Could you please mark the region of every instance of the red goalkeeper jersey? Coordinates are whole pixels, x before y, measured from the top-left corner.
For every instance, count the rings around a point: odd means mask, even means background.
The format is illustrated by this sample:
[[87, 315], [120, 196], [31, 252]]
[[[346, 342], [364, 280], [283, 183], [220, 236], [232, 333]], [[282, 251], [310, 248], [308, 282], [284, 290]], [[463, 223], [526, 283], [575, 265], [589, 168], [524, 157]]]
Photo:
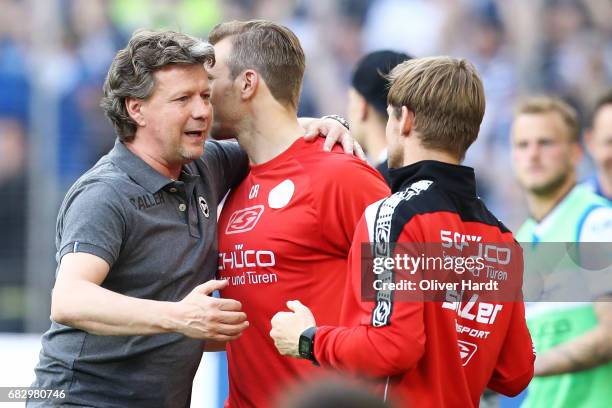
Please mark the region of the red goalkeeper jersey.
[[266, 163], [251, 167], [250, 173], [226, 200], [219, 221], [219, 277], [230, 280], [228, 287], [222, 292], [222, 296], [240, 301], [251, 325], [240, 338], [228, 344], [229, 396], [226, 407], [272, 407], [277, 397], [292, 381], [317, 374], [324, 369], [313, 366], [311, 362], [279, 355], [269, 334], [273, 315], [280, 310], [286, 310], [286, 301], [298, 298], [311, 307], [319, 323], [334, 325], [338, 323], [343, 291], [346, 283], [347, 260], [353, 234], [359, 218], [368, 205], [389, 194], [389, 190], [381, 176], [367, 164], [336, 149], [332, 153], [324, 152], [322, 138], [310, 144], [300, 138], [283, 153]]

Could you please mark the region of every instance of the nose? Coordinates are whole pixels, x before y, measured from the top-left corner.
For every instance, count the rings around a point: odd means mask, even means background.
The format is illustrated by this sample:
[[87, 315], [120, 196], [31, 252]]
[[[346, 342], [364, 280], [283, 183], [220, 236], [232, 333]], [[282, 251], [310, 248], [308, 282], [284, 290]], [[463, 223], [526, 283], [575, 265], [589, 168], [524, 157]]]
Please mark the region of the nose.
[[205, 120], [210, 118], [212, 110], [212, 108], [209, 100], [197, 99], [194, 103], [192, 110], [192, 118], [198, 120]]
[[528, 153], [528, 157], [533, 161], [537, 159], [539, 156], [540, 151], [540, 147], [538, 143], [533, 143], [529, 145], [527, 153]]

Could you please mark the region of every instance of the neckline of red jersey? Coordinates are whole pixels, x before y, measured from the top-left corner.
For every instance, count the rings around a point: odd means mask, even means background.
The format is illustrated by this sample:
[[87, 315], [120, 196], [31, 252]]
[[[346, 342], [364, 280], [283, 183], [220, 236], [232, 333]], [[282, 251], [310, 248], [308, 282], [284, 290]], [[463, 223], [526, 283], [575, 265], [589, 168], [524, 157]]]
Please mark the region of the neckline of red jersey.
[[296, 152], [303, 148], [307, 143], [302, 136], [293, 142], [287, 149], [279, 154], [275, 157], [263, 163], [255, 165], [256, 164], [250, 164], [250, 169], [251, 173], [259, 173], [274, 167], [283, 162], [289, 159], [294, 156]]

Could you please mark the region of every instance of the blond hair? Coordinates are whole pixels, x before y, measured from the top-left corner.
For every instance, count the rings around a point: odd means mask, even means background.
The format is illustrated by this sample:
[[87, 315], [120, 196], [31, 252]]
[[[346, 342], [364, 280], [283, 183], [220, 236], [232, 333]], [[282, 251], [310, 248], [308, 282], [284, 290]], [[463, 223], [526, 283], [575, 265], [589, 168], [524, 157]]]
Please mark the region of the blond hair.
[[414, 115], [414, 129], [418, 134], [424, 148], [448, 152], [462, 159], [469, 146], [476, 140], [485, 110], [485, 101], [483, 84], [474, 66], [466, 60], [442, 56], [422, 58], [405, 61], [394, 68], [389, 75], [391, 85], [388, 96], [388, 104], [394, 108], [394, 113], [398, 119], [401, 115], [401, 107], [406, 106]]
[[571, 143], [579, 142], [580, 127], [576, 110], [559, 98], [541, 95], [539, 96], [532, 96], [521, 101], [517, 106], [515, 110], [515, 118], [522, 114], [538, 114], [557, 113], [562, 120], [566, 127], [569, 135], [569, 139]]

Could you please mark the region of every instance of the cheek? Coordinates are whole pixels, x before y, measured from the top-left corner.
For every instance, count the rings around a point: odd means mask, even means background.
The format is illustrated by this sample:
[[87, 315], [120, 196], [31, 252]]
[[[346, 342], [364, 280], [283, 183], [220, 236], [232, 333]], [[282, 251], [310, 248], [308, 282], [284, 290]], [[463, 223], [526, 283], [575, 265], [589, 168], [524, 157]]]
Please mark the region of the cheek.
[[511, 152], [512, 163], [515, 168], [520, 169], [524, 164], [525, 160], [525, 156], [524, 152], [514, 149]]
[[612, 161], [612, 146], [606, 146], [601, 148], [600, 149], [601, 153], [596, 153], [597, 156], [601, 158], [602, 161]]

